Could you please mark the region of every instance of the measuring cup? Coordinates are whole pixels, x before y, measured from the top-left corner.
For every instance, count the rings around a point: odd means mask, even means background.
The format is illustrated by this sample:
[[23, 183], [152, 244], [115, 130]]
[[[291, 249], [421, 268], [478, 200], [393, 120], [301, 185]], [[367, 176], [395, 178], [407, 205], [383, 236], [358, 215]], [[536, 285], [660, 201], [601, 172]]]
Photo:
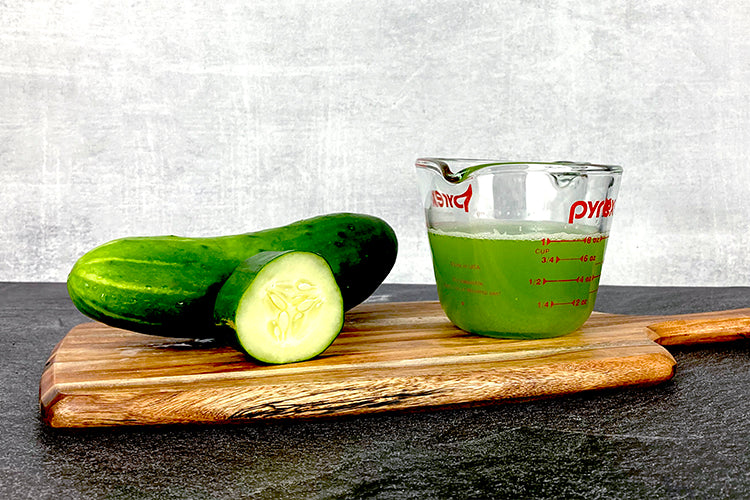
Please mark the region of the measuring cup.
[[593, 310], [622, 171], [621, 167], [568, 162], [517, 162], [490, 160], [419, 158], [416, 163], [440, 303], [448, 318], [461, 329], [482, 335], [501, 338], [535, 339], [560, 336], [574, 331], [586, 321]]

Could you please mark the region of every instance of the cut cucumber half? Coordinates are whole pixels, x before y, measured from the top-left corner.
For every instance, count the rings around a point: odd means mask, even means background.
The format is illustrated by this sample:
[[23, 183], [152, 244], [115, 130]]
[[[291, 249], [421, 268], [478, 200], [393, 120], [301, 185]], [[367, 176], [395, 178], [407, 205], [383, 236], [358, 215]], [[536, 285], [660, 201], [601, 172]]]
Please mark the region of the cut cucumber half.
[[217, 324], [227, 326], [235, 331], [239, 345], [245, 353], [261, 362], [275, 364], [298, 362], [310, 359], [320, 354], [335, 340], [343, 326], [344, 308], [342, 296], [332, 271], [326, 260], [314, 253], [299, 251], [267, 251], [256, 254], [238, 266], [220, 289], [214, 309], [214, 317]]

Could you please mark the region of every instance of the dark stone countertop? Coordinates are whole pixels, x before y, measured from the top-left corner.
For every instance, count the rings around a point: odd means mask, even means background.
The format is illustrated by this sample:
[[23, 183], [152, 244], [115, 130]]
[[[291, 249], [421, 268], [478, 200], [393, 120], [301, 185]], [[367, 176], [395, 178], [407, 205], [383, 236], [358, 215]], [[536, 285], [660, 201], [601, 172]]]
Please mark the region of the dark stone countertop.
[[[249, 425], [57, 431], [44, 427], [39, 419], [38, 384], [46, 360], [55, 344], [75, 325], [86, 320], [69, 302], [63, 283], [1, 283], [0, 288], [0, 371], [3, 383], [0, 404], [0, 498], [440, 498], [711, 498], [750, 498], [750, 341], [698, 347], [669, 348], [679, 364], [674, 379], [654, 387], [609, 390], [523, 403], [400, 414], [384, 414], [326, 420], [274, 422]], [[665, 288], [601, 286], [597, 311], [633, 314], [673, 314], [750, 307], [750, 288]], [[434, 285], [383, 285], [371, 300], [435, 300]]]

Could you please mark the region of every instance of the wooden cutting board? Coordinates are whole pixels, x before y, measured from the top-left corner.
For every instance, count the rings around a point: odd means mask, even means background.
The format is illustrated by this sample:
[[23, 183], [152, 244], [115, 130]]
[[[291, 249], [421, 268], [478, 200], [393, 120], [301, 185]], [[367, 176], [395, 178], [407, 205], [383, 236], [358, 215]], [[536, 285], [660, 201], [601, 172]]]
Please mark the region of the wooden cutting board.
[[43, 419], [49, 426], [64, 428], [139, 425], [248, 422], [267, 419], [329, 417], [388, 411], [401, 411], [525, 400], [608, 388], [657, 384], [674, 376], [675, 360], [662, 345], [728, 341], [750, 336], [750, 309], [675, 316], [627, 316], [595, 313], [578, 332], [554, 339], [526, 341], [500, 340], [468, 334], [452, 326], [436, 302], [362, 304], [348, 313], [344, 329], [332, 346], [317, 359], [289, 365], [263, 366], [252, 362], [236, 350], [207, 341], [149, 336], [113, 328], [97, 323], [84, 323], [72, 329], [54, 349], [47, 363], [40, 382], [40, 400]]

